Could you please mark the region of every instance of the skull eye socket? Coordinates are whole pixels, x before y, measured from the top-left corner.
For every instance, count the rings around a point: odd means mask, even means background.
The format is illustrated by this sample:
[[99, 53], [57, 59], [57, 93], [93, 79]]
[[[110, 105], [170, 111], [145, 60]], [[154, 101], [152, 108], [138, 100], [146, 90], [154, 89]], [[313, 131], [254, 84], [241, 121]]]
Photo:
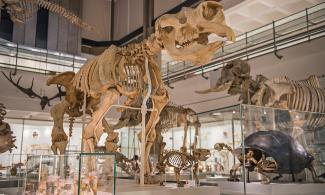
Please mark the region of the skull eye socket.
[[204, 18], [207, 20], [211, 20], [215, 17], [213, 16], [216, 16], [218, 12], [218, 5], [211, 3], [209, 3], [205, 6], [203, 6], [203, 13], [202, 13]]
[[174, 30], [174, 27], [172, 26], [167, 26], [162, 28], [161, 28], [163, 32], [165, 32], [169, 34], [170, 33]]

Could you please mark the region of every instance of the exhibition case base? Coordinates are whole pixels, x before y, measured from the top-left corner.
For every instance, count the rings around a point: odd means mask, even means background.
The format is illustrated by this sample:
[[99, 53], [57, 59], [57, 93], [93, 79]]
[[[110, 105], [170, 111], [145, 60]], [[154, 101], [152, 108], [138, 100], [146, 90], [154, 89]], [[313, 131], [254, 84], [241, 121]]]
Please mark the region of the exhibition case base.
[[117, 180], [117, 185], [116, 194], [121, 195], [202, 195], [209, 195], [207, 194], [216, 195], [220, 195], [220, 191], [219, 187], [215, 186], [210, 186], [190, 187], [179, 187], [174, 183], [166, 183], [165, 186], [154, 185], [150, 185], [140, 186], [139, 184], [135, 184], [134, 181], [126, 181]]
[[[246, 195], [325, 195], [325, 183], [280, 183], [262, 184], [259, 182], [253, 182], [251, 183], [246, 183]], [[221, 195], [244, 195], [244, 184], [241, 182], [218, 181], [218, 186], [220, 187], [220, 191]]]

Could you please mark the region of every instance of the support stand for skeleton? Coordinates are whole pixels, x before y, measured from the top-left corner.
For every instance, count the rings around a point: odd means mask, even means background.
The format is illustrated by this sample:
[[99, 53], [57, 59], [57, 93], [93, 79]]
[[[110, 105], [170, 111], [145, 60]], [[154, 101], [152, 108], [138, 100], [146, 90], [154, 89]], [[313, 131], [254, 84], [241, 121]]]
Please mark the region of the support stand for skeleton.
[[146, 56], [145, 61], [145, 68], [148, 85], [147, 93], [143, 99], [142, 106], [141, 105], [142, 123], [141, 142], [141, 148], [140, 150], [141, 154], [141, 158], [140, 177], [140, 185], [144, 186], [144, 177], [145, 169], [147, 165], [148, 162], [146, 161], [149, 159], [145, 159], [145, 151], [147, 139], [146, 136], [146, 132], [145, 119], [147, 111], [147, 102], [151, 94], [152, 85], [151, 84], [151, 79], [149, 70], [148, 65], [148, 59]]

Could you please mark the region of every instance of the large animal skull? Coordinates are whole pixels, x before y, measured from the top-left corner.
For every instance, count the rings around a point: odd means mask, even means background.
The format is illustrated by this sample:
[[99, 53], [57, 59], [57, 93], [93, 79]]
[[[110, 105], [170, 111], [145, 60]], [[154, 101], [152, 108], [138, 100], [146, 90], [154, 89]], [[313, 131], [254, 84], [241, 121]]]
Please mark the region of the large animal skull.
[[242, 89], [242, 81], [246, 78], [250, 77], [250, 67], [248, 63], [244, 61], [240, 60], [234, 60], [226, 65], [226, 66], [222, 68], [221, 72], [221, 76], [217, 81], [215, 87], [210, 89], [201, 91], [197, 91], [197, 93], [206, 94], [204, 93], [215, 92], [219, 92], [227, 90], [229, 95], [235, 95], [240, 93]]
[[193, 155], [197, 160], [201, 161], [205, 161], [209, 158], [210, 158], [211, 155], [210, 150], [201, 148], [197, 148], [199, 149], [193, 149]]
[[222, 47], [225, 41], [235, 41], [235, 35], [232, 29], [226, 25], [222, 5], [214, 1], [206, 1], [194, 8], [183, 8], [178, 14], [167, 14], [158, 19], [156, 23], [156, 35], [162, 42], [163, 47], [164, 47], [174, 60], [186, 60], [190, 61], [194, 64], [199, 65], [206, 63], [213, 57], [213, 55], [218, 48]]

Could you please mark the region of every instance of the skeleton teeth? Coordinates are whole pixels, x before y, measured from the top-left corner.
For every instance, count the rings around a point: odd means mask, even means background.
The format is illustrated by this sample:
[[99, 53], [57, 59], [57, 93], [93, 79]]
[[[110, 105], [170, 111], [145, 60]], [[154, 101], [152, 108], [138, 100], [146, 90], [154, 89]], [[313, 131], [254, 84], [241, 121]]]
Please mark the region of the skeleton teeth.
[[219, 41], [223, 42], [227, 41], [227, 38], [222, 37], [217, 35], [213, 33], [209, 35], [208, 38], [208, 44], [213, 43]]
[[176, 44], [176, 48], [178, 49], [183, 47], [182, 46], [178, 44]]

